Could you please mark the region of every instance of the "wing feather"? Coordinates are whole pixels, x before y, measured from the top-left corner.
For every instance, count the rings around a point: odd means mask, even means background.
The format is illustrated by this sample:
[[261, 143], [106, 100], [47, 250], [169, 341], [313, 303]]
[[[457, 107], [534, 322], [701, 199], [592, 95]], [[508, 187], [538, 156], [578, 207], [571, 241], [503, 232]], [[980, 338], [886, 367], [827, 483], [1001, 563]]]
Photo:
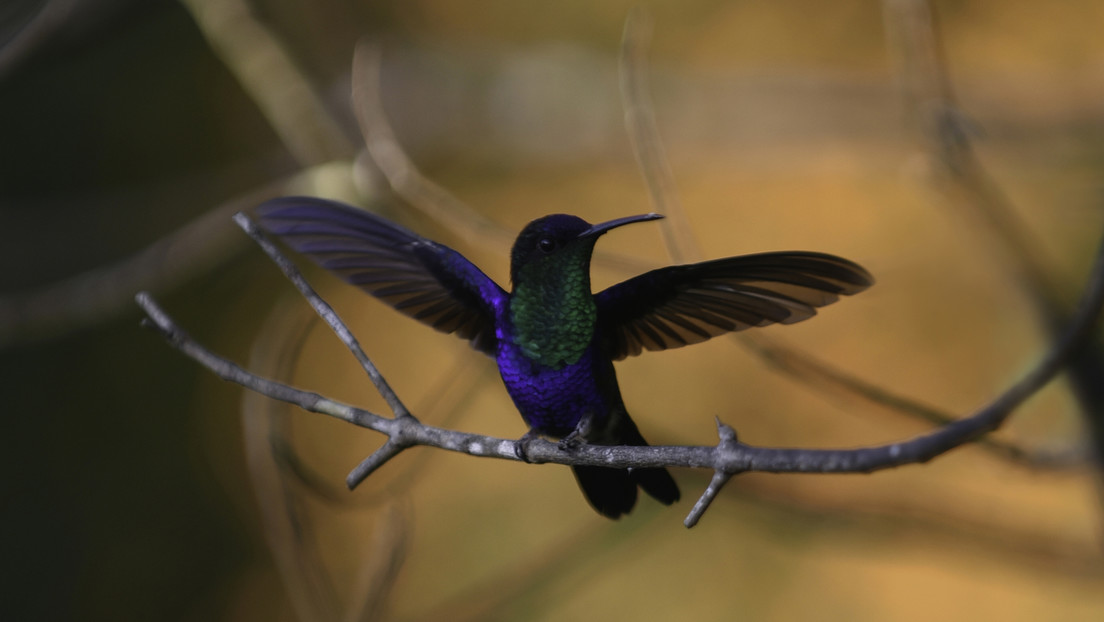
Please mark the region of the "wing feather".
[[493, 355], [497, 344], [494, 326], [497, 310], [507, 295], [496, 283], [460, 254], [444, 245], [436, 243], [364, 210], [333, 201], [309, 197], [286, 197], [266, 202], [256, 209], [261, 227], [322, 267], [407, 315], [443, 332], [452, 333], [469, 340], [476, 349]]
[[864, 290], [874, 282], [872, 276], [857, 264], [833, 255], [809, 252], [776, 252], [741, 256], [688, 265], [666, 267], [646, 273], [613, 286], [597, 294], [598, 320], [606, 351], [615, 360], [638, 354], [644, 350], [662, 350], [701, 342], [722, 334], [775, 323], [790, 324], [812, 317], [818, 308], [834, 302], [842, 295], [851, 295]]

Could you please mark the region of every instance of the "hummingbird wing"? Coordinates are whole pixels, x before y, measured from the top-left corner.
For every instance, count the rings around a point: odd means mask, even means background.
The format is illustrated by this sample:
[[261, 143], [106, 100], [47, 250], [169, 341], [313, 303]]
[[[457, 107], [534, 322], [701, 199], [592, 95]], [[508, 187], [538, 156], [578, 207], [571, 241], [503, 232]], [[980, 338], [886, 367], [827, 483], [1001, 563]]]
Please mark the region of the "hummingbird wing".
[[665, 267], [638, 276], [605, 289], [596, 295], [598, 325], [606, 352], [615, 360], [638, 354], [644, 350], [662, 350], [697, 343], [725, 333], [775, 323], [790, 324], [815, 316], [815, 308], [835, 302], [839, 296], [858, 293], [873, 284], [872, 276], [857, 264], [833, 255], [809, 252], [773, 252], [733, 257], [694, 264]]
[[333, 201], [309, 197], [286, 197], [268, 201], [257, 208], [260, 226], [321, 266], [407, 315], [444, 333], [452, 333], [469, 340], [475, 349], [493, 355], [496, 348], [495, 307], [508, 296], [500, 286], [462, 255], [447, 246], [429, 240], [364, 210]]

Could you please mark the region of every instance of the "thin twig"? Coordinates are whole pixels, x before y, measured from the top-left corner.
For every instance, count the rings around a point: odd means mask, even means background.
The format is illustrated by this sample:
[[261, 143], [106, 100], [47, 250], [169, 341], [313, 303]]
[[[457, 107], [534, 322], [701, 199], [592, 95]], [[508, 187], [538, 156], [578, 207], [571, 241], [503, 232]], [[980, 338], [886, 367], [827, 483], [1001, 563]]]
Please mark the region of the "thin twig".
[[326, 322], [359, 362], [396, 417], [413, 417], [359, 344], [356, 338], [338, 316], [332, 307], [320, 297], [287, 257], [278, 251], [276, 247], [244, 213], [240, 212], [233, 216], [235, 223], [254, 240], [295, 286], [315, 310], [318, 315]]
[[[418, 479], [434, 454], [430, 452], [422, 452], [406, 462], [402, 473], [391, 477], [386, 485], [352, 498], [347, 493], [348, 485], [334, 486], [325, 476], [309, 466], [285, 437], [286, 431], [282, 430], [273, 436], [266, 445], [281, 468], [293, 478], [309, 488], [316, 497], [328, 503], [357, 508], [375, 506], [391, 502], [394, 497], [410, 489]], [[427, 390], [415, 409], [427, 420], [438, 421], [438, 425], [450, 427], [469, 404], [484, 380], [489, 379], [492, 366], [491, 361], [482, 357], [473, 363], [466, 352], [459, 352], [449, 371], [443, 374], [440, 382]], [[439, 416], [434, 416], [434, 411], [443, 411]]]
[[[813, 387], [824, 391], [841, 390], [850, 396], [858, 396], [870, 403], [890, 409], [900, 414], [937, 426], [947, 425], [958, 419], [953, 414], [917, 400], [906, 397], [830, 365], [801, 351], [790, 348], [774, 340], [746, 339], [743, 343], [762, 358], [769, 366], [808, 383]], [[1021, 466], [1036, 469], [1063, 470], [1083, 466], [1089, 457], [1086, 448], [1080, 446], [1054, 450], [1026, 449], [1015, 443], [988, 436], [976, 440], [979, 446], [996, 456]]]
[[[695, 526], [724, 486], [734, 474], [723, 469], [715, 470], [710, 482], [697, 501], [684, 521], [684, 525], [688, 528]], [[718, 450], [722, 454], [726, 451], [731, 451], [738, 441], [735, 430], [722, 422], [718, 417], [715, 421], [717, 426], [719, 439]]]

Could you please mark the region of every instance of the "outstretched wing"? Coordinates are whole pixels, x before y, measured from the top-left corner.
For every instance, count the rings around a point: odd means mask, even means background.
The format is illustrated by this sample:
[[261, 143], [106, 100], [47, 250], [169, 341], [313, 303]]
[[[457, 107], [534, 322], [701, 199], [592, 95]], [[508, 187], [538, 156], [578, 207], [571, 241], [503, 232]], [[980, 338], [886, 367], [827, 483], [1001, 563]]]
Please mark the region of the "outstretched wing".
[[361, 209], [333, 201], [308, 197], [287, 197], [268, 201], [257, 208], [260, 226], [321, 266], [407, 315], [445, 333], [454, 333], [469, 340], [477, 350], [493, 355], [496, 347], [495, 308], [508, 296], [496, 283], [459, 253]]
[[815, 308], [835, 302], [839, 296], [858, 293], [874, 283], [871, 275], [855, 263], [832, 255], [808, 252], [774, 252], [727, 258], [695, 264], [666, 267], [649, 272], [610, 287], [597, 294], [598, 323], [607, 353], [615, 360], [641, 353], [643, 349], [662, 350], [697, 343], [725, 333], [775, 323], [790, 324], [815, 316]]

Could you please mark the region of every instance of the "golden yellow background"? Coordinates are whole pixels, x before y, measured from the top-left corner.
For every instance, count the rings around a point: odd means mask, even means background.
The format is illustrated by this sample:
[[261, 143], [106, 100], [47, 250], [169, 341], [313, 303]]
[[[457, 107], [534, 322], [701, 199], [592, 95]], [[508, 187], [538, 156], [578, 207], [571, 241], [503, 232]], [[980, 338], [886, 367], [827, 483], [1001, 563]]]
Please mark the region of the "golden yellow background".
[[[342, 608], [365, 592], [359, 577], [392, 553], [399, 561], [381, 616], [401, 620], [1096, 620], [1104, 616], [1100, 479], [1091, 467], [1031, 470], [970, 446], [933, 461], [867, 476], [744, 474], [732, 480], [695, 529], [681, 524], [710, 474], [676, 469], [684, 499], [669, 509], [643, 498], [634, 514], [614, 524], [591, 512], [562, 466], [529, 466], [416, 448], [398, 456], [351, 494], [342, 492], [345, 473], [382, 441], [378, 435], [304, 412], [290, 417], [292, 445], [336, 495], [327, 503], [298, 487]], [[875, 274], [877, 285], [799, 325], [764, 330], [871, 382], [958, 415], [972, 412], [1030, 367], [1047, 345], [1031, 304], [977, 220], [939, 193], [901, 101], [880, 2], [799, 0], [722, 2], [703, 0], [650, 6], [655, 31], [649, 55], [657, 118], [692, 231], [707, 258], [767, 250], [819, 250], [854, 259]], [[0, 353], [7, 402], [3, 509], [12, 609], [53, 619], [292, 620], [295, 614], [266, 544], [262, 516], [284, 509], [258, 503], [247, 473], [241, 390], [200, 369], [138, 325], [131, 306], [88, 325], [22, 329]], [[216, 206], [301, 168], [208, 41], [191, 17], [209, 2], [107, 2], [0, 77], [1, 296], [11, 297], [126, 258]], [[620, 118], [616, 59], [628, 2], [257, 1], [253, 10], [319, 92], [349, 139], [358, 141], [348, 96], [353, 45], [365, 35], [384, 50], [383, 98], [398, 137], [422, 171], [487, 218], [515, 231], [542, 214], [569, 211], [593, 222], [652, 210]], [[983, 164], [1013, 203], [1053, 279], [1074, 301], [1100, 234], [1104, 147], [1104, 6], [1092, 1], [962, 0], [936, 2], [951, 80], [963, 112], [981, 129], [975, 139]], [[657, 444], [713, 444], [717, 416], [753, 445], [848, 448], [908, 438], [928, 428], [840, 392], [825, 393], [777, 372], [731, 338], [628, 360], [617, 367], [626, 403], [646, 438]], [[294, 384], [385, 413], [355, 361], [305, 307], [258, 249], [243, 243], [157, 296], [187, 329], [216, 351], [263, 372], [307, 334], [291, 375]], [[525, 430], [487, 359], [458, 340], [424, 328], [315, 269], [306, 272], [346, 319], [407, 404], [426, 422], [514, 439]], [[1034, 449], [1077, 448], [1082, 435], [1076, 404], [1059, 381], [1018, 412], [1000, 436]], [[474, 243], [391, 201], [383, 207], [413, 229], [460, 249], [505, 286], [508, 247], [498, 239]], [[656, 266], [669, 263], [656, 224], [640, 224], [603, 237], [598, 247]], [[596, 289], [632, 275], [600, 263], [593, 272]]]

